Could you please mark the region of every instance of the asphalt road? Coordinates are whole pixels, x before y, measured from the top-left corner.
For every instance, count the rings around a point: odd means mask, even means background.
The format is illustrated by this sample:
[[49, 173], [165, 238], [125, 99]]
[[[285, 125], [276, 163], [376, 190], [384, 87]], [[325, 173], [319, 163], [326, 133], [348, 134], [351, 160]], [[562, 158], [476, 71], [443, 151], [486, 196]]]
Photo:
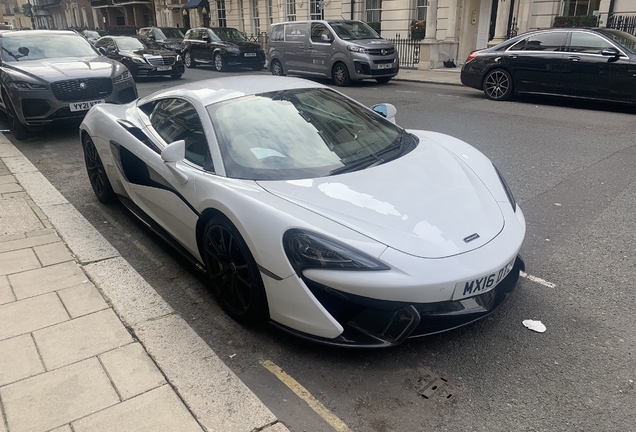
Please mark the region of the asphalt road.
[[[381, 102], [392, 102], [398, 109], [397, 121], [401, 126], [445, 132], [471, 143], [492, 159], [505, 176], [526, 216], [529, 231], [522, 250], [530, 277], [521, 279], [515, 294], [495, 314], [473, 325], [440, 335], [407, 341], [399, 347], [383, 350], [344, 350], [308, 343], [268, 327], [257, 329], [241, 327], [224, 314], [196, 271], [119, 205], [103, 206], [97, 202], [87, 181], [76, 125], [45, 130], [36, 138], [15, 144], [64, 195], [121, 253], [293, 432], [335, 430], [260, 363], [267, 359], [277, 364], [353, 431], [625, 431], [636, 430], [636, 324], [634, 318], [636, 266], [636, 169], [635, 110], [608, 105], [528, 98], [506, 103], [489, 102], [477, 91], [460, 87], [399, 82], [382, 85], [370, 81], [341, 90], [368, 105]], [[138, 83], [141, 95], [177, 84], [170, 79], [157, 79]], [[187, 70], [181, 82], [219, 76], [210, 69]], [[548, 328], [543, 334], [532, 332], [521, 324], [524, 319], [541, 320]], [[440, 377], [438, 391], [423, 391]]]

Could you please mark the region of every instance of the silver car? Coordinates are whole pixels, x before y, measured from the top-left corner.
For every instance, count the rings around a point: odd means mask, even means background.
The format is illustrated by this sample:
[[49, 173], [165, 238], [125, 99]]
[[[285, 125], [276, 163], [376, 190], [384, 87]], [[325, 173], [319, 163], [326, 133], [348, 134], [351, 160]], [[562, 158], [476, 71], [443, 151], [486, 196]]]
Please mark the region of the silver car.
[[34, 30], [28, 31], [7, 32], [0, 34], [1, 59], [0, 68], [0, 106], [8, 115], [11, 131], [17, 140], [23, 140], [29, 137], [33, 129], [55, 122], [74, 120], [81, 120], [89, 109], [94, 105], [105, 102], [116, 103], [129, 103], [137, 98], [136, 86], [128, 69], [120, 63], [100, 55], [87, 40], [75, 32], [67, 31]]

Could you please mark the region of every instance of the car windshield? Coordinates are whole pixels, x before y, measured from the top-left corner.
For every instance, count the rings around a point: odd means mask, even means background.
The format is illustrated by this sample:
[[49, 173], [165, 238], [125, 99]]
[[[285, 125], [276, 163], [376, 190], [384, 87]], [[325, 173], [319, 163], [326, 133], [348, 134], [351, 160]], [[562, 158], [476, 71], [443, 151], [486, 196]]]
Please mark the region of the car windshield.
[[211, 31], [222, 41], [231, 42], [242, 41], [246, 41], [245, 36], [237, 30], [232, 28], [218, 28]]
[[85, 30], [83, 33], [86, 38], [97, 39], [100, 37], [99, 33], [95, 31], [91, 31]]
[[602, 29], [598, 31], [611, 39], [623, 48], [633, 53], [636, 53], [636, 36], [630, 34], [622, 31], [611, 29]]
[[2, 61], [9, 62], [37, 60], [53, 58], [74, 57], [81, 57], [96, 56], [97, 54], [88, 41], [78, 34], [38, 34], [34, 35], [27, 32], [18, 32], [21, 34], [11, 37], [4, 37], [1, 39], [2, 49]]
[[257, 180], [276, 180], [305, 179], [331, 175], [342, 172], [363, 169], [371, 165], [376, 165], [398, 156], [402, 147], [403, 130], [364, 107], [329, 89], [296, 89], [264, 93], [239, 98], [210, 105], [207, 109], [214, 125], [228, 177]]
[[135, 38], [130, 37], [126, 38], [120, 38], [116, 40], [117, 45], [120, 50], [130, 50], [157, 49], [161, 49], [160, 45], [152, 40], [144, 38]]
[[183, 39], [184, 35], [179, 28], [162, 28], [157, 30], [162, 34], [163, 34], [162, 40], [163, 39]]
[[340, 21], [338, 22], [329, 22], [330, 25], [334, 30], [340, 39], [347, 40], [374, 39], [382, 39], [371, 27], [364, 23], [356, 21]]

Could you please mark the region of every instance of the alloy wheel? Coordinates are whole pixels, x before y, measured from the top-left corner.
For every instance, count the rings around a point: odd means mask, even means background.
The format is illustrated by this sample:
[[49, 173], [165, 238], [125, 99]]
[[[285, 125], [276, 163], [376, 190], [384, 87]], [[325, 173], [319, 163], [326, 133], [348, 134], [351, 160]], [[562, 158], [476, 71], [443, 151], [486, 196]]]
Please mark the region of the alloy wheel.
[[90, 183], [98, 200], [104, 203], [112, 202], [114, 198], [114, 194], [101, 160], [95, 146], [90, 138], [86, 138], [83, 146], [85, 163]]
[[488, 97], [494, 100], [501, 100], [506, 98], [509, 96], [511, 88], [511, 84], [509, 76], [506, 72], [499, 70], [495, 70], [488, 75], [484, 83], [484, 91]]

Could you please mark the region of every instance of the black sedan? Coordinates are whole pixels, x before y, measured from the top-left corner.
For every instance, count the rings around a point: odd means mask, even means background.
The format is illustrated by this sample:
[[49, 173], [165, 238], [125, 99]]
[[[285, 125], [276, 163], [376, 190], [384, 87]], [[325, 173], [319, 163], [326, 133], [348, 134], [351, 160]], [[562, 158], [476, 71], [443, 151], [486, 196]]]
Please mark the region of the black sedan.
[[491, 100], [508, 100], [515, 94], [530, 93], [629, 103], [636, 104], [636, 37], [621, 31], [603, 28], [588, 29], [580, 28], [557, 28], [529, 32], [506, 41], [496, 46], [470, 53], [461, 71], [461, 80], [464, 85], [482, 90]]
[[106, 36], [101, 38], [95, 43], [95, 47], [99, 49], [102, 53], [112, 59], [117, 60], [125, 65], [130, 71], [135, 78], [139, 77], [160, 76], [170, 76], [175, 79], [180, 78], [184, 72], [184, 65], [181, 56], [173, 51], [162, 48], [157, 42], [142, 36]]
[[265, 59], [265, 53], [259, 44], [248, 41], [242, 33], [233, 28], [194, 28], [187, 31], [182, 44], [182, 52], [184, 57], [185, 65], [190, 68], [196, 67], [197, 64], [213, 64], [217, 71], [225, 71], [230, 66], [248, 67], [254, 70], [260, 70], [264, 67]]

